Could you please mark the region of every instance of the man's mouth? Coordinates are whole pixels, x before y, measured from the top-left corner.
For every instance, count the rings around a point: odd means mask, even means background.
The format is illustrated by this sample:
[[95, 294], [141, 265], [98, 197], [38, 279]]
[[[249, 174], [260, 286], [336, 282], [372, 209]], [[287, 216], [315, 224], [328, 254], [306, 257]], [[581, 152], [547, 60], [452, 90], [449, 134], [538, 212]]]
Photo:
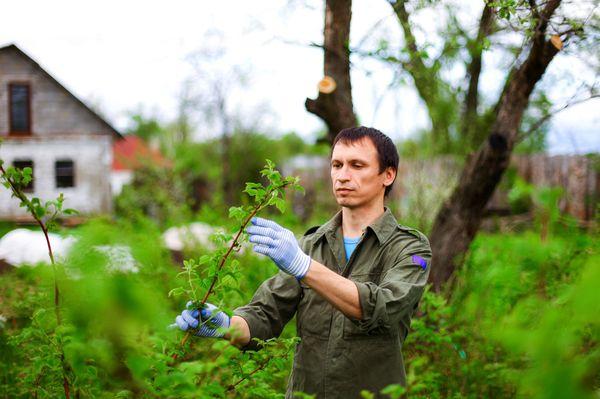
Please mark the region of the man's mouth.
[[336, 192], [345, 193], [352, 191], [353, 191], [352, 189], [344, 188], [340, 188], [336, 189]]

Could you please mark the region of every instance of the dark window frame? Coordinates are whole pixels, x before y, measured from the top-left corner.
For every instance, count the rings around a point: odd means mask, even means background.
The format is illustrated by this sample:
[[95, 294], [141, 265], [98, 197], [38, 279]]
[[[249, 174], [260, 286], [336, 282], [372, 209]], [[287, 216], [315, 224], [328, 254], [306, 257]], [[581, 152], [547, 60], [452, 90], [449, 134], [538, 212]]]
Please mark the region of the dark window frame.
[[[75, 166], [75, 162], [71, 159], [58, 159], [54, 161], [55, 181], [55, 188], [71, 188], [75, 187], [76, 179]], [[71, 163], [71, 175], [59, 176], [59, 163]], [[59, 179], [66, 179], [70, 178], [70, 183], [60, 182]], [[64, 165], [63, 168], [67, 168]]]
[[[21, 170], [25, 168], [26, 167], [30, 167], [32, 170], [32, 179], [27, 186], [23, 188], [23, 192], [29, 193], [33, 193], [35, 189], [35, 163], [33, 159], [15, 158], [17, 159], [13, 159], [12, 164], [13, 167]], [[31, 165], [29, 165], [17, 166], [16, 163], [26, 163]]]
[[[31, 86], [30, 82], [20, 81], [14, 81], [9, 83], [8, 84], [8, 107], [9, 135], [16, 136], [27, 136], [32, 135], [32, 93]], [[28, 131], [13, 131], [12, 108], [12, 86], [26, 86], [28, 95], [27, 102], [27, 113]]]

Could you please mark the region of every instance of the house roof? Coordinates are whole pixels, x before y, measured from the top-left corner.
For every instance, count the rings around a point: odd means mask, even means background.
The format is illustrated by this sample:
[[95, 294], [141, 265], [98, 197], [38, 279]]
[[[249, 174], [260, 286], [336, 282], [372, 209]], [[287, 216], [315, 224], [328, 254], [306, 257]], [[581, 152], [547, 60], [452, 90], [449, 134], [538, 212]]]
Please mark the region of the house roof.
[[171, 166], [171, 162], [166, 158], [157, 150], [150, 148], [140, 137], [132, 135], [126, 135], [122, 140], [118, 140], [113, 143], [113, 161], [112, 170], [117, 171], [138, 169], [148, 163], [151, 163], [155, 165], [167, 167]]
[[0, 48], [0, 52], [15, 51], [22, 56], [32, 65], [45, 76], [53, 82], [70, 97], [75, 101], [81, 105], [85, 109], [95, 118], [101, 123], [107, 127], [107, 129], [111, 131], [116, 138], [123, 138], [120, 132], [115, 128], [108, 122], [89, 107], [81, 100], [72, 93], [67, 89], [51, 75], [46, 71], [33, 59], [14, 44], [11, 44]]

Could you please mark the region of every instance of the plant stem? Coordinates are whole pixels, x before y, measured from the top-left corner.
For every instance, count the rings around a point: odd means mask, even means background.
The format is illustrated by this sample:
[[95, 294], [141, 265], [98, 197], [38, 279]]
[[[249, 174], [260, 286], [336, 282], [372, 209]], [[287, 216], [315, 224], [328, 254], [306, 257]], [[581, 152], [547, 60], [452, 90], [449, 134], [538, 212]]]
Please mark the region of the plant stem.
[[277, 356], [272, 356], [263, 361], [258, 367], [251, 371], [251, 372], [234, 383], [228, 386], [227, 391], [228, 392], [235, 390], [235, 387], [256, 373], [264, 369], [272, 359], [279, 357], [285, 357], [284, 355], [281, 355]]
[[[270, 199], [271, 194], [278, 188], [283, 188], [290, 183], [286, 183], [278, 187], [270, 188], [266, 193], [264, 198], [253, 210], [246, 218], [239, 229], [232, 243], [229, 247], [227, 251], [220, 260], [217, 270], [212, 280], [208, 290], [201, 301], [201, 306], [205, 304], [212, 293], [213, 293], [215, 285], [218, 279], [219, 273], [224, 266], [233, 249], [238, 245], [238, 242], [246, 226], [257, 213], [264, 208]], [[179, 345], [183, 347], [192, 335], [193, 334], [188, 330]], [[176, 353], [172, 355], [173, 360], [177, 359], [178, 355]]]
[[[51, 263], [52, 264], [54, 280], [54, 303], [57, 326], [61, 325], [62, 321], [60, 313], [60, 294], [58, 285], [55, 261], [50, 241], [47, 227], [42, 220], [38, 217], [33, 209], [29, 200], [25, 194], [15, 184], [8, 176], [2, 165], [0, 163], [0, 171], [10, 186], [14, 194], [21, 202], [25, 203], [31, 215], [40, 227], [44, 235], [46, 242]], [[63, 367], [63, 385], [66, 399], [70, 399], [70, 394], [69, 383], [67, 377], [67, 366], [65, 363], [65, 359], [64, 352], [60, 344], [59, 350], [61, 363]]]
[[255, 369], [248, 374], [237, 381], [233, 384], [229, 385], [227, 389], [228, 392], [235, 390], [235, 387], [256, 373], [264, 369], [268, 364], [272, 358], [268, 358]]

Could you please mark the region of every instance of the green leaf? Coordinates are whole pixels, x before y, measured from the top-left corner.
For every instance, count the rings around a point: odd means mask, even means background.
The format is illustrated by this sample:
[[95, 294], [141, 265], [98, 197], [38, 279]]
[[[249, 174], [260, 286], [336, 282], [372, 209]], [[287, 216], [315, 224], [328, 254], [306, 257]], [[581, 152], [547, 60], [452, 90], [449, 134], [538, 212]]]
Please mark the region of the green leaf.
[[285, 213], [286, 208], [286, 204], [284, 200], [282, 198], [276, 197], [272, 199], [274, 204], [281, 213]]
[[206, 263], [210, 262], [210, 261], [212, 257], [211, 255], [202, 255], [198, 260], [197, 264], [200, 265], [206, 264]]
[[405, 392], [406, 394], [406, 388], [403, 386], [399, 384], [393, 384], [387, 386], [380, 391], [383, 394], [387, 395], [392, 399], [399, 399]]
[[172, 289], [168, 294], [169, 297], [174, 296], [178, 296], [184, 293], [185, 293], [185, 289], [181, 287], [177, 287], [177, 288]]
[[236, 221], [241, 221], [246, 215], [246, 213], [242, 206], [238, 207], [231, 207], [229, 210], [229, 217], [238, 220]]
[[46, 210], [44, 207], [40, 206], [35, 206], [34, 208], [34, 212], [36, 217], [41, 218], [46, 214]]
[[372, 392], [365, 390], [361, 390], [360, 394], [362, 399], [374, 399], [375, 397], [375, 396]]

